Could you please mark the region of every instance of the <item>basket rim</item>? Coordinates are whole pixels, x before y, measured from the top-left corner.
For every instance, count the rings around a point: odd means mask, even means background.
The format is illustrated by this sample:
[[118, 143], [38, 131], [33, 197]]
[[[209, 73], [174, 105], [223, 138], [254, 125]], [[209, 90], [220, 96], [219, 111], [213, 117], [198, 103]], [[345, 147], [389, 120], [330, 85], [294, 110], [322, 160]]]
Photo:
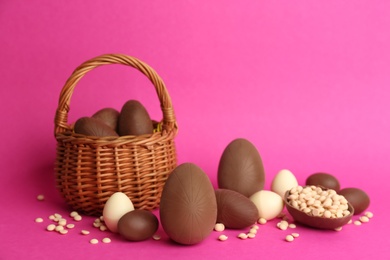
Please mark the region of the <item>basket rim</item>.
[[[124, 54], [103, 54], [88, 60], [84, 62], [75, 69], [67, 80], [61, 91], [55, 115], [54, 124], [55, 124], [54, 133], [55, 137], [58, 138], [59, 134], [72, 131], [72, 127], [68, 122], [68, 115], [70, 108], [70, 101], [75, 88], [77, 84], [84, 75], [95, 68], [103, 65], [116, 64], [125, 65], [136, 69], [146, 76], [151, 82], [155, 88], [158, 97], [160, 102], [160, 106], [163, 117], [161, 121], [162, 132], [172, 132], [177, 133], [178, 127], [171, 99], [166, 87], [163, 81], [154, 69], [147, 64], [135, 57]], [[103, 138], [99, 137], [95, 140], [117, 140], [126, 139], [126, 137], [114, 137], [116, 138], [109, 137]], [[95, 139], [95, 138], [84, 136], [84, 138], [91, 139]], [[136, 137], [128, 136], [131, 139]], [[143, 138], [142, 136], [138, 136], [138, 138]]]
[[156, 144], [162, 143], [169, 139], [173, 140], [177, 133], [177, 129], [173, 128], [168, 131], [166, 130], [149, 134], [140, 135], [112, 136], [96, 137], [98, 136], [88, 136], [81, 134], [74, 133], [73, 131], [67, 131], [59, 133], [55, 135], [57, 142], [66, 143], [76, 143], [84, 145], [91, 145], [95, 147], [102, 146], [115, 146], [138, 145], [148, 147], [152, 146]]

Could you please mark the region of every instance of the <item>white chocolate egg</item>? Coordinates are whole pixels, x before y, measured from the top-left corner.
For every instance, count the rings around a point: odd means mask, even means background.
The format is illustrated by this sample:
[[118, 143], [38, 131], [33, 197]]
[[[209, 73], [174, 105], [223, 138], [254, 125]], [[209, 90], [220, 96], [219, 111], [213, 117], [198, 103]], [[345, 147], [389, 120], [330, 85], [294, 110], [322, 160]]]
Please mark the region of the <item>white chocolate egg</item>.
[[271, 185], [271, 191], [275, 192], [283, 198], [286, 192], [286, 191], [290, 190], [295, 187], [298, 186], [298, 182], [296, 178], [291, 171], [287, 170], [288, 169], [284, 169], [280, 171], [279, 171], [275, 177], [274, 178]]
[[276, 193], [272, 191], [265, 190], [261, 190], [251, 195], [249, 199], [255, 204], [257, 208], [259, 213], [259, 217], [264, 219], [269, 220], [276, 218], [282, 211], [284, 207], [283, 198]]
[[117, 233], [117, 227], [119, 219], [124, 215], [129, 212], [134, 210], [134, 206], [133, 204], [127, 195], [121, 192], [115, 192], [106, 202], [103, 211], [103, 218], [106, 225], [108, 229], [112, 232]]

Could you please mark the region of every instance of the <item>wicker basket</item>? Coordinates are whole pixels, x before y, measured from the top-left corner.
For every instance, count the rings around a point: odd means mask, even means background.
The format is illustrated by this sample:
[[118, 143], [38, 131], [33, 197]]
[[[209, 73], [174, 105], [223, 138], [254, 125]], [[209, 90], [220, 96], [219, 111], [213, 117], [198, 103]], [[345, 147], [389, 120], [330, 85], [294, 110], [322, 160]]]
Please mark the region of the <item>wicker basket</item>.
[[[178, 129], [170, 97], [162, 80], [152, 68], [136, 58], [120, 54], [105, 54], [87, 61], [80, 65], [72, 74], [65, 84], [60, 94], [59, 102], [55, 117], [55, 137], [57, 141], [57, 154], [55, 167], [56, 175], [56, 182], [59, 189], [66, 201], [73, 209], [88, 215], [101, 215], [105, 203], [112, 194], [119, 191], [125, 193], [132, 201], [135, 208], [151, 210], [159, 206], [162, 189], [170, 173], [177, 166], [176, 150], [174, 140]], [[74, 88], [81, 78], [89, 71], [99, 66], [107, 64], [121, 64], [133, 67], [149, 78], [156, 90], [164, 118], [159, 123], [159, 130], [153, 134], [138, 136], [104, 137], [92, 137], [73, 133], [72, 125], [67, 122], [70, 101]]]

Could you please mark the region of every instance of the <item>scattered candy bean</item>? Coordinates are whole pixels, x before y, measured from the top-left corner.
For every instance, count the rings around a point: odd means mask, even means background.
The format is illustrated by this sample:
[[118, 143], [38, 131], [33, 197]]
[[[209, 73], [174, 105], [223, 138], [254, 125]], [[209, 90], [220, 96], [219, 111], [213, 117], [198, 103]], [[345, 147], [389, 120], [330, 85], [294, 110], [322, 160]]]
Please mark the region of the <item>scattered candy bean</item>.
[[286, 230], [288, 227], [288, 222], [284, 220], [280, 221], [282, 222], [277, 223], [277, 227], [282, 230]]
[[99, 240], [98, 242], [98, 239], [94, 239], [96, 238], [90, 240], [91, 245], [92, 244], [98, 244]]
[[220, 223], [216, 223], [214, 229], [216, 231], [220, 232], [225, 230], [225, 228], [224, 224]]
[[68, 232], [68, 230], [64, 229], [62, 230], [60, 230], [59, 233], [64, 235], [65, 234], [69, 233]]
[[161, 236], [157, 234], [154, 234], [152, 238], [155, 240], [160, 240], [161, 238]]
[[362, 223], [360, 221], [356, 220], [355, 222], [354, 220], [354, 224], [357, 226], [360, 226]]
[[42, 201], [45, 199], [44, 195], [43, 194], [39, 194], [37, 197], [37, 200]]
[[86, 235], [90, 234], [91, 233], [87, 230], [81, 230], [81, 234]]
[[225, 235], [221, 235], [217, 238], [221, 241], [224, 241], [228, 239], [229, 238]]
[[263, 225], [267, 223], [267, 220], [263, 218], [259, 218], [258, 222], [257, 220], [258, 223]]
[[75, 215], [77, 216], [74, 216], [74, 220], [77, 221], [81, 221], [82, 219], [83, 218], [79, 215]]
[[342, 227], [337, 227], [339, 228], [335, 228], [335, 231], [341, 231], [342, 229]]
[[111, 239], [107, 237], [106, 237], [102, 239], [102, 242], [105, 243], [110, 243], [111, 241]]
[[74, 218], [75, 216], [79, 215], [78, 212], [74, 211], [73, 210], [70, 214], [70, 217]]
[[44, 222], [43, 221], [43, 219], [39, 217], [35, 219], [35, 222], [40, 223]]
[[99, 222], [94, 222], [93, 225], [94, 227], [99, 228], [101, 227], [99, 226], [103, 225]]
[[244, 233], [240, 233], [238, 236], [238, 238], [243, 239], [247, 239], [248, 237], [248, 235]]
[[65, 229], [64, 228], [64, 227], [60, 225], [58, 225], [55, 227], [55, 231], [59, 232]]
[[46, 229], [49, 231], [54, 231], [56, 229], [56, 225], [54, 224], [49, 224]]
[[373, 213], [368, 211], [366, 213], [365, 211], [365, 216], [369, 218], [372, 218], [373, 217]]
[[108, 228], [104, 225], [102, 225], [99, 227], [100, 231], [106, 231], [107, 229]]
[[291, 235], [295, 238], [299, 237], [299, 234], [297, 233], [292, 233]]
[[285, 238], [286, 241], [291, 242], [294, 240], [294, 236], [290, 235], [287, 235]]
[[250, 233], [248, 233], [247, 236], [249, 238], [255, 238], [256, 234]]
[[75, 227], [75, 225], [71, 223], [69, 224], [68, 224], [65, 226], [69, 229], [71, 229]]
[[369, 218], [366, 216], [362, 216], [359, 218], [360, 222], [365, 223], [369, 222]]
[[59, 220], [58, 223], [58, 224], [62, 226], [66, 226], [67, 222], [65, 218], [64, 220], [63, 218]]

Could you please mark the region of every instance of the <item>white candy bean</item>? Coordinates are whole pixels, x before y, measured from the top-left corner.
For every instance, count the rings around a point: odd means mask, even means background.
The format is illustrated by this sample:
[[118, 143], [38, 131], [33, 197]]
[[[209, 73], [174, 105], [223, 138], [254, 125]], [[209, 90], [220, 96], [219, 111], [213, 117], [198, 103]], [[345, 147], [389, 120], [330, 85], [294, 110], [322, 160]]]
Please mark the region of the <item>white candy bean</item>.
[[225, 235], [221, 235], [217, 238], [221, 241], [224, 241], [228, 239], [229, 238]]
[[285, 238], [286, 241], [291, 242], [294, 240], [294, 236], [290, 235], [287, 235]]
[[216, 231], [221, 232], [225, 230], [225, 228], [224, 224], [220, 223], [216, 223], [214, 229]]

